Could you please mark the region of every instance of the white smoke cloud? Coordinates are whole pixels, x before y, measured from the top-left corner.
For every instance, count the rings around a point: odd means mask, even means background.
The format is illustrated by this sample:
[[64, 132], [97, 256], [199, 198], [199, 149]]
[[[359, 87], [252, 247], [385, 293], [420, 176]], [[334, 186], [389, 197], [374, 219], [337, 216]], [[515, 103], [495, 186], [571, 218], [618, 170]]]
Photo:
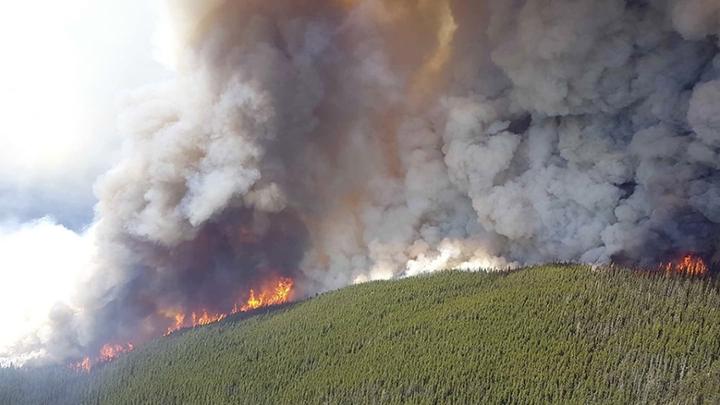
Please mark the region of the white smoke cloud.
[[[165, 23], [166, 60], [176, 68], [176, 78], [129, 94], [121, 127], [128, 140], [121, 162], [97, 183], [98, 264], [103, 270], [83, 298], [87, 311], [79, 321], [87, 327], [90, 346], [121, 332], [124, 338], [145, 337], [161, 306], [213, 305], [248, 284], [279, 273], [294, 277], [303, 294], [359, 282], [405, 276], [449, 268], [500, 268], [551, 261], [614, 262], [652, 265], [684, 250], [717, 256], [719, 223], [720, 73], [718, 7], [714, 1], [692, 0], [462, 1], [297, 0], [217, 2], [169, 1]], [[116, 325], [108, 325], [103, 318], [111, 315]]]
[[3, 292], [0, 296], [0, 304], [5, 310], [3, 317], [4, 327], [0, 329], [0, 364], [18, 359], [13, 356], [17, 349], [17, 345], [26, 350], [25, 357], [39, 356], [44, 354], [43, 345], [47, 344], [52, 332], [48, 314], [62, 306], [71, 307], [79, 285], [88, 275], [94, 253], [94, 241], [91, 229], [80, 235], [47, 218], [20, 225], [3, 225], [0, 229], [0, 286], [3, 286]]
[[113, 165], [118, 159], [117, 150], [121, 142], [116, 126], [116, 100], [120, 92], [148, 81], [155, 81], [167, 74], [151, 57], [151, 45], [141, 46], [152, 32], [152, 18], [147, 1], [73, 0], [61, 2], [42, 0], [33, 2], [7, 1], [0, 5], [0, 45], [3, 50], [3, 62], [0, 66], [0, 242], [0, 302], [8, 310], [0, 336], [0, 364], [46, 354], [50, 338], [61, 328], [75, 328], [71, 322], [52, 326], [63, 313], [72, 315], [78, 307], [72, 297], [84, 289], [80, 275], [92, 270], [93, 238], [85, 229], [93, 218], [93, 185], [98, 175]]

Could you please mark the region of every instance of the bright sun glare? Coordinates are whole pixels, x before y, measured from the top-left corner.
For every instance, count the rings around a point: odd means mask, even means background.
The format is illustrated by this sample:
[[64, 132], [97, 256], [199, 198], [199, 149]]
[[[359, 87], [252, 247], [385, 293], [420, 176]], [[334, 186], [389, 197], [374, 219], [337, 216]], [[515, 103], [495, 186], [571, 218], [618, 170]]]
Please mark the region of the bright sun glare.
[[82, 78], [82, 62], [78, 56], [79, 52], [71, 37], [70, 29], [88, 1], [84, 0], [61, 1], [15, 1], [6, 3], [0, 13], [0, 44], [4, 57], [0, 64], [0, 110], [2, 114], [0, 121], [0, 160], [6, 171], [23, 170], [56, 169], [73, 156], [73, 152], [82, 142], [85, 136], [80, 85]]

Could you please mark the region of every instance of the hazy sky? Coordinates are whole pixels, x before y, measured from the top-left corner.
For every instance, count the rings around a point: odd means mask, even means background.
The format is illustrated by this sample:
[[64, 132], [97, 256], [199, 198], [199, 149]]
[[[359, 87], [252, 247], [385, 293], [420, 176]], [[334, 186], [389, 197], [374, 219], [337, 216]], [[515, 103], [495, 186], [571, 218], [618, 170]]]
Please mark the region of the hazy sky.
[[0, 48], [3, 52], [0, 67], [0, 307], [13, 308], [0, 333], [0, 359], [4, 348], [41, 323], [49, 308], [58, 300], [67, 301], [71, 295], [75, 279], [82, 274], [93, 248], [86, 228], [91, 224], [95, 200], [92, 183], [117, 160], [121, 141], [116, 129], [116, 118], [124, 92], [169, 77], [170, 73], [153, 58], [153, 41], [158, 9], [156, 2], [144, 0], [7, 0], [0, 5]]
[[0, 221], [24, 221], [47, 215], [76, 230], [91, 220], [93, 201], [92, 184], [97, 176], [112, 163], [119, 144], [115, 123], [118, 101], [123, 91], [159, 79], [168, 73], [153, 59], [154, 3], [143, 0], [70, 0], [61, 2], [49, 0], [4, 2], [0, 15], [0, 47], [4, 53], [0, 71], [0, 212]]

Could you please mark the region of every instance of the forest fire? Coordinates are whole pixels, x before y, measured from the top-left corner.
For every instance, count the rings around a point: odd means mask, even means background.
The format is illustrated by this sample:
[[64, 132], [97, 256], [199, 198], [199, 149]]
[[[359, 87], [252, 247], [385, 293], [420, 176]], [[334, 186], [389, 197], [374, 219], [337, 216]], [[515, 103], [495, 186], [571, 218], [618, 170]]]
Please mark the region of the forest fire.
[[701, 276], [706, 274], [709, 272], [709, 268], [702, 258], [693, 254], [686, 254], [681, 259], [669, 262], [661, 265], [661, 268], [667, 275], [674, 274], [696, 276]]
[[89, 372], [91, 368], [91, 362], [90, 357], [86, 357], [82, 359], [84, 360], [75, 363], [71, 365], [71, 368], [79, 372]]
[[[174, 322], [163, 335], [167, 336], [180, 329], [208, 325], [219, 321], [225, 318], [230, 314], [245, 312], [256, 309], [286, 303], [290, 300], [294, 285], [293, 279], [287, 278], [281, 278], [256, 293], [255, 289], [250, 289], [250, 294], [245, 303], [235, 303], [230, 313], [216, 313], [205, 310], [191, 312], [189, 316], [184, 312], [177, 310], [165, 310], [161, 314]], [[97, 364], [110, 362], [122, 354], [132, 351], [135, 346], [131, 343], [125, 344], [107, 344], [103, 345], [98, 356], [94, 358], [87, 356], [80, 361], [69, 365], [74, 370], [80, 372], [88, 372]]]
[[197, 313], [197, 315], [194, 311], [191, 315], [192, 322], [192, 326], [200, 326], [207, 325], [212, 323], [217, 322], [223, 319], [228, 315], [224, 314], [218, 314], [210, 313], [209, 314], [207, 310], [203, 310], [202, 313]]
[[[249, 311], [255, 309], [281, 304], [288, 302], [290, 298], [294, 284], [293, 280], [288, 278], [281, 278], [267, 288], [263, 288], [258, 294], [251, 288], [249, 297], [245, 303], [235, 303], [230, 314]], [[203, 310], [200, 312], [192, 312], [189, 317], [181, 311], [172, 311], [164, 311], [165, 316], [173, 320], [174, 324], [168, 328], [164, 335], [165, 336], [169, 335], [178, 330], [184, 328], [201, 326], [217, 322], [227, 317], [229, 313], [213, 313]]]
[[227, 314], [221, 313], [212, 313], [205, 310], [200, 311], [202, 312], [192, 312], [188, 318], [183, 312], [166, 311], [164, 314], [169, 318], [174, 319], [174, 325], [168, 328], [164, 335], [167, 336], [180, 329], [188, 327], [194, 327], [206, 325], [219, 321], [227, 317]]
[[110, 362], [122, 354], [134, 350], [134, 346], [131, 342], [126, 344], [106, 344], [101, 347], [99, 355], [93, 359], [91, 357], [87, 356], [81, 360], [71, 365], [71, 368], [79, 372], [88, 372], [97, 364]]
[[292, 279], [286, 278], [281, 278], [272, 289], [262, 290], [257, 296], [253, 288], [250, 291], [250, 296], [245, 304], [241, 306], [235, 305], [233, 309], [232, 313], [244, 312], [263, 307], [282, 304], [288, 302], [294, 284]]
[[100, 351], [100, 355], [99, 360], [103, 362], [111, 361], [118, 357], [120, 354], [132, 351], [134, 347], [132, 343], [127, 343], [126, 345], [114, 344], [107, 344], [102, 347]]

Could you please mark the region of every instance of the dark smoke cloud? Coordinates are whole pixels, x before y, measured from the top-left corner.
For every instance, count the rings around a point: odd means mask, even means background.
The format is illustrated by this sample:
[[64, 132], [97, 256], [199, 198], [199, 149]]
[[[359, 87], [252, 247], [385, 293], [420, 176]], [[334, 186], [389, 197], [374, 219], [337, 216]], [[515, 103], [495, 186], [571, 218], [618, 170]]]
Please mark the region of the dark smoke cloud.
[[171, 1], [178, 73], [176, 80], [140, 90], [132, 96], [122, 120], [128, 143], [125, 160], [100, 181], [97, 188], [98, 269], [79, 311], [56, 332], [66, 338], [68, 325], [74, 325], [73, 350], [66, 343], [47, 345], [51, 357], [62, 359], [114, 339], [136, 339], [159, 335], [166, 326], [159, 311], [163, 308], [225, 308], [250, 287], [271, 276], [290, 275], [298, 282], [300, 295], [371, 279], [388, 278], [451, 267], [476, 268], [558, 261], [656, 263], [682, 251], [693, 251], [717, 260], [720, 217], [720, 61], [720, 3], [713, 0], [602, 1], [588, 0], [314, 0]]

